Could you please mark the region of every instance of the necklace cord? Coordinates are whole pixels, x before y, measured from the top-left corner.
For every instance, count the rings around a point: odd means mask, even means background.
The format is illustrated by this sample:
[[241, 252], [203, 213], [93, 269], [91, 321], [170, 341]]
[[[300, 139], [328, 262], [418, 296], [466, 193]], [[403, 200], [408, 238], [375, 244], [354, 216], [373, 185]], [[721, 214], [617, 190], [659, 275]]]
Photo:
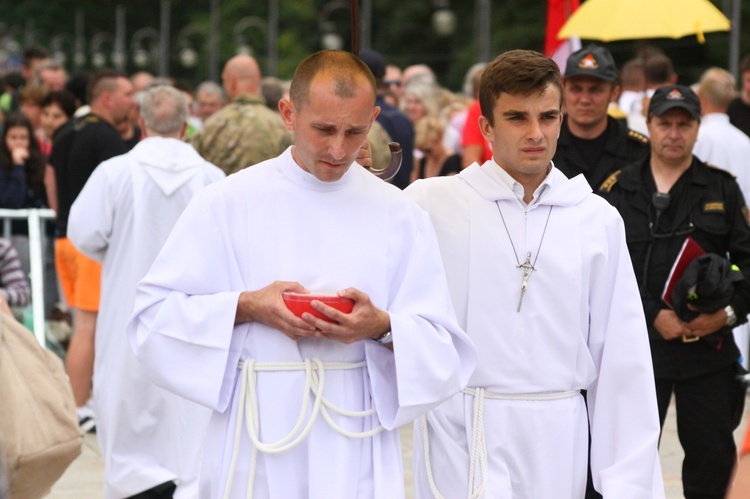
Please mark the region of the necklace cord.
[[[496, 205], [500, 214], [507, 235], [512, 247], [516, 261], [517, 261], [517, 265], [521, 265], [518, 254], [508, 228], [501, 209], [498, 202], [496, 200]], [[532, 262], [532, 267], [536, 265], [549, 222], [553, 206], [550, 206], [543, 231], [540, 240], [536, 255], [533, 264]]]

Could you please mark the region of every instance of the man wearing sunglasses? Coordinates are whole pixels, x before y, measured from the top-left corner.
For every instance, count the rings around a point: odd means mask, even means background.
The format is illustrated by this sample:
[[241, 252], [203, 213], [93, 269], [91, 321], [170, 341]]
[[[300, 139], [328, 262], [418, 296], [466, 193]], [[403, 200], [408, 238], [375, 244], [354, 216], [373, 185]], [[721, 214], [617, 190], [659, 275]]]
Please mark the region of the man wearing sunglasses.
[[[738, 425], [744, 402], [745, 386], [738, 380], [739, 352], [732, 335], [732, 326], [744, 322], [750, 307], [750, 233], [747, 208], [739, 186], [731, 174], [700, 161], [693, 153], [701, 118], [701, 107], [697, 95], [686, 86], [670, 85], [658, 89], [650, 101], [647, 121], [651, 142], [651, 154], [613, 174], [601, 186], [600, 193], [618, 208], [625, 222], [627, 242], [639, 284], [649, 331], [660, 417], [662, 427], [673, 393], [676, 405], [679, 437], [684, 449], [683, 486], [686, 498], [724, 498], [737, 452], [732, 433]], [[728, 304], [712, 311], [699, 313], [693, 320], [685, 321], [661, 298], [671, 270], [688, 235], [704, 250], [728, 259], [741, 270], [744, 278], [734, 284], [734, 291]]]

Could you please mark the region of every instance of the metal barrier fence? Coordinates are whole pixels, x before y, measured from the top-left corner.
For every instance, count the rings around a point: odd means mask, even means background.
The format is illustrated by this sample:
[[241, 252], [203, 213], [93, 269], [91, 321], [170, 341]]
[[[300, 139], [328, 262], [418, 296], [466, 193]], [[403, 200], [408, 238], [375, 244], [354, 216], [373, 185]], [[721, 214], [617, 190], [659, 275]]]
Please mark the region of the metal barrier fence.
[[56, 215], [52, 209], [0, 209], [0, 217], [3, 221], [3, 237], [10, 240], [12, 235], [11, 230], [11, 221], [19, 219], [26, 219], [28, 223], [29, 255], [32, 313], [34, 334], [37, 340], [42, 346], [46, 348], [44, 288], [44, 256], [43, 249], [46, 245], [46, 236], [43, 225], [45, 220], [54, 219]]

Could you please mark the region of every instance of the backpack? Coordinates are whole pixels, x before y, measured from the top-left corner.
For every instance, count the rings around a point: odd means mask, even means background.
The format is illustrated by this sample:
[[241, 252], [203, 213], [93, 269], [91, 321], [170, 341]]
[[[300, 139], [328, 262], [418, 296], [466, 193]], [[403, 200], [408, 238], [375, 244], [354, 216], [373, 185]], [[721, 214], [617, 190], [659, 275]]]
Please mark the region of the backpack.
[[81, 452], [83, 436], [79, 428], [72, 391], [61, 361], [56, 355], [40, 346], [32, 333], [12, 318], [3, 313], [0, 317], [0, 457], [5, 466], [10, 495], [10, 499], [36, 499], [48, 494], [52, 486]]

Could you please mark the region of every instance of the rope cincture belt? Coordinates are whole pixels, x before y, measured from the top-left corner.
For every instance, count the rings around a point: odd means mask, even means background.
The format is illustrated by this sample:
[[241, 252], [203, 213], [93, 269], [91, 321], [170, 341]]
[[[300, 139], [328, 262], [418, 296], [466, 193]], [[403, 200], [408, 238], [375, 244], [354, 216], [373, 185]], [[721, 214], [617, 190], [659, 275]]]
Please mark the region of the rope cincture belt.
[[[580, 394], [580, 390], [574, 390], [554, 392], [528, 393], [496, 393], [487, 391], [483, 388], [466, 388], [462, 392], [474, 397], [472, 431], [469, 453], [470, 455], [469, 470], [468, 499], [480, 499], [486, 490], [488, 469], [486, 444], [483, 413], [485, 399], [510, 400], [547, 401], [573, 397]], [[437, 487], [434, 480], [430, 459], [428, 429], [426, 416], [421, 416], [419, 420], [423, 442], [425, 467], [431, 493], [435, 499], [445, 499]]]
[[[227, 480], [224, 498], [228, 499], [232, 486], [232, 481], [237, 462], [243, 418], [245, 421], [248, 435], [253, 445], [247, 492], [247, 497], [251, 499], [253, 492], [254, 480], [258, 451], [270, 454], [282, 453], [293, 448], [306, 438], [320, 413], [330, 427], [343, 436], [351, 438], [369, 438], [383, 431], [382, 425], [366, 432], [351, 432], [335, 424], [328, 411], [332, 411], [342, 416], [363, 418], [375, 414], [375, 408], [363, 411], [351, 411], [337, 407], [323, 396], [326, 370], [350, 370], [366, 367], [366, 361], [353, 363], [341, 362], [324, 362], [317, 358], [310, 358], [300, 362], [278, 363], [259, 363], [252, 359], [248, 359], [240, 363], [241, 373], [240, 397], [236, 423], [232, 458]], [[261, 371], [266, 372], [282, 372], [305, 371], [305, 388], [302, 395], [302, 406], [298, 420], [293, 429], [284, 437], [276, 442], [266, 443], [260, 441], [259, 432], [259, 418], [256, 388], [257, 373]], [[311, 391], [314, 397], [314, 401], [309, 420], [305, 423]]]

